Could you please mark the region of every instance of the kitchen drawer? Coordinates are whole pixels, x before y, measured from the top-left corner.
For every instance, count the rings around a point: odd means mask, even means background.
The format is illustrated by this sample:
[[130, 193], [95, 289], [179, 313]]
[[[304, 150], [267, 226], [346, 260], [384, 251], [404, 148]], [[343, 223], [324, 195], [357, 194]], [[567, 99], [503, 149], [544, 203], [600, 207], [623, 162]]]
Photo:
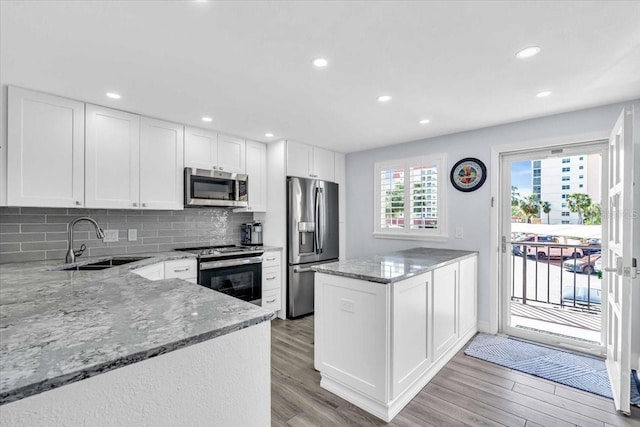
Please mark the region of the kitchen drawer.
[[267, 267], [280, 266], [281, 264], [281, 255], [280, 251], [266, 251], [263, 255], [263, 264], [262, 262], [263, 267]]
[[275, 311], [280, 310], [281, 306], [280, 297], [280, 288], [265, 291], [263, 288], [262, 299], [262, 307], [266, 309], [273, 310]]
[[262, 274], [262, 287], [264, 290], [269, 289], [281, 288], [281, 269], [279, 265], [274, 267], [263, 267]]
[[164, 274], [166, 279], [174, 278], [178, 278], [186, 280], [191, 279], [195, 279], [197, 276], [197, 263], [195, 259], [182, 259], [180, 260], [166, 261]]

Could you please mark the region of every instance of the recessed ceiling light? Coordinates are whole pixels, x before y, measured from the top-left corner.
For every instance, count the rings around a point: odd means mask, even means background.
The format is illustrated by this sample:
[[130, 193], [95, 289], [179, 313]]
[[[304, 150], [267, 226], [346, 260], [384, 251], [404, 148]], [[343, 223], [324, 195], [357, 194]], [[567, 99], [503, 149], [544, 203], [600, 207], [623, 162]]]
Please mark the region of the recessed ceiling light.
[[387, 102], [391, 100], [393, 98], [389, 95], [382, 95], [378, 96], [377, 100], [381, 102]]
[[266, 137], [270, 138], [274, 136], [274, 134], [272, 133], [267, 132], [266, 134], [265, 132], [265, 137]]
[[111, 92], [107, 92], [109, 93], [104, 94], [108, 97], [112, 99], [120, 99], [121, 97], [121, 95]]
[[543, 91], [536, 94], [536, 97], [540, 98], [547, 97], [553, 93], [550, 91]]
[[209, 122], [213, 121], [212, 120], [212, 118], [210, 117], [204, 116], [206, 117], [202, 117], [202, 121]]
[[516, 53], [516, 57], [522, 59], [531, 57], [536, 55], [541, 51], [540, 47], [536, 46], [532, 46], [525, 48]]
[[428, 119], [423, 119], [418, 122], [421, 124], [426, 124], [430, 123], [430, 120]]
[[317, 58], [313, 60], [312, 63], [315, 67], [320, 67], [318, 68], [326, 67], [328, 64], [328, 60], [324, 58]]

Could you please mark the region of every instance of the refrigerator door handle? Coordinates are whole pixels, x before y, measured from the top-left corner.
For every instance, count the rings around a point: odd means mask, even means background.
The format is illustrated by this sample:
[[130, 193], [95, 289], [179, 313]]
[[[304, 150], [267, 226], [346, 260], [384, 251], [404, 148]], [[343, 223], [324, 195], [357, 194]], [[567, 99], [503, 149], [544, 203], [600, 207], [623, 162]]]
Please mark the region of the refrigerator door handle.
[[324, 242], [324, 223], [323, 219], [325, 206], [324, 205], [324, 196], [322, 188], [316, 188], [316, 219], [317, 225], [316, 229], [317, 243], [317, 253], [320, 254], [323, 252]]

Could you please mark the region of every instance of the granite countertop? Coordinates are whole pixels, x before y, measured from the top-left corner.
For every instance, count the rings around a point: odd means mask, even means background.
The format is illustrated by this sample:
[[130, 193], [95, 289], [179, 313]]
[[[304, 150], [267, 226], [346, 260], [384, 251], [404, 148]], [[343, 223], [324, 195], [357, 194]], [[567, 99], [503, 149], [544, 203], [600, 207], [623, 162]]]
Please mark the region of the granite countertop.
[[312, 268], [315, 272], [347, 277], [379, 283], [393, 283], [435, 269], [464, 258], [470, 257], [478, 253], [474, 251], [470, 251], [430, 248], [419, 247], [382, 255], [375, 255], [313, 266]]
[[[166, 261], [194, 257], [184, 251], [148, 254], [150, 258], [121, 266], [98, 271], [60, 271], [61, 261], [0, 264], [0, 405], [207, 340], [272, 319], [276, 313], [181, 279], [149, 280], [130, 271], [140, 267]], [[78, 265], [103, 260], [110, 257], [84, 258]]]

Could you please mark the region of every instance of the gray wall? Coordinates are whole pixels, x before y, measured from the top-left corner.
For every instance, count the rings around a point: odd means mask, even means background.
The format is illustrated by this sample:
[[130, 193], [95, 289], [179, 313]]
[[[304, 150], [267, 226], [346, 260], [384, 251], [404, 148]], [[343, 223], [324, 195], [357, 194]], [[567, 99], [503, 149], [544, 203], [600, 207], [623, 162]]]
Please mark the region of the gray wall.
[[[546, 140], [566, 137], [567, 142], [574, 142], [576, 136], [587, 133], [601, 131], [608, 135], [623, 107], [633, 105], [636, 112], [640, 111], [640, 101], [610, 105], [444, 136], [348, 154], [346, 158], [347, 182], [347, 252], [351, 258], [420, 246], [473, 250], [479, 251], [478, 291], [478, 312], [480, 322], [490, 322], [490, 265], [491, 259], [490, 232], [491, 210], [490, 203], [492, 194], [491, 181], [491, 150], [493, 146], [512, 144], [530, 144]], [[372, 236], [374, 200], [374, 162], [423, 155], [432, 153], [446, 153], [448, 166], [446, 176], [449, 241], [442, 243], [420, 241], [377, 239]], [[482, 188], [472, 193], [462, 193], [452, 188], [448, 176], [449, 168], [458, 160], [465, 157], [477, 157], [487, 165], [489, 177]], [[640, 174], [640, 121], [636, 113], [635, 124], [635, 170]], [[640, 290], [635, 295], [634, 325], [640, 330]], [[454, 238], [455, 227], [464, 227], [464, 239]], [[640, 339], [636, 339], [633, 352], [640, 353]], [[640, 233], [640, 218], [635, 222], [636, 238]], [[636, 257], [640, 259], [640, 242], [635, 245]], [[636, 219], [639, 208], [640, 197], [636, 197]]]
[[[119, 242], [105, 243], [97, 238], [92, 226], [86, 222], [78, 223], [74, 229], [75, 249], [79, 248], [82, 242], [89, 248], [83, 256], [134, 254], [144, 252], [156, 252], [191, 246], [207, 245], [240, 244], [240, 224], [252, 221], [253, 213], [235, 213], [228, 209], [220, 208], [191, 208], [179, 211], [117, 210], [74, 209], [14, 207], [0, 207], [0, 263], [52, 259], [64, 259], [66, 251], [68, 223], [74, 218], [87, 215], [96, 219], [103, 229], [119, 229]], [[136, 229], [139, 238], [135, 241], [127, 241], [127, 229]]]

